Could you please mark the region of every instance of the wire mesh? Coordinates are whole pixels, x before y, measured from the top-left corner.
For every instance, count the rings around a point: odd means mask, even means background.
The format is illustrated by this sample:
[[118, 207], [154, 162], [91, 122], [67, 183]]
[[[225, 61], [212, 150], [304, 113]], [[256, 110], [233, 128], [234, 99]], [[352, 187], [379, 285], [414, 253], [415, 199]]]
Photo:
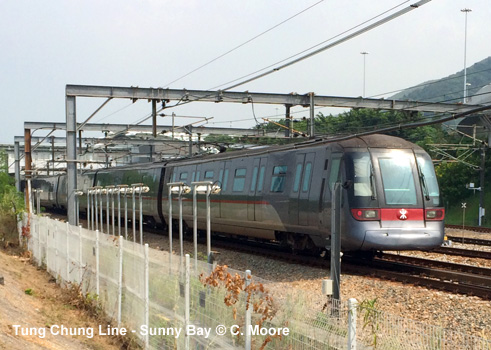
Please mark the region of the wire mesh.
[[[252, 275], [247, 287], [246, 273], [221, 266], [215, 267], [199, 260], [196, 268], [191, 261], [189, 279], [186, 283], [186, 267], [181, 257], [151, 248], [146, 259], [144, 246], [120, 239], [116, 236], [99, 233], [43, 217], [32, 216], [29, 245], [35, 262], [44, 266], [61, 283], [75, 282], [80, 284], [85, 295], [97, 301], [114, 324], [121, 319], [123, 325], [138, 337], [141, 344], [151, 349], [184, 349], [188, 342], [190, 349], [218, 349], [245, 348], [250, 333], [251, 349], [347, 349], [349, 318], [356, 314], [356, 349], [485, 350], [491, 350], [490, 340], [384, 313], [363, 302], [353, 311], [348, 311], [348, 303], [313, 294], [281, 282], [271, 282]], [[186, 312], [186, 286], [189, 286], [189, 312]], [[247, 313], [252, 316], [248, 328]]]
[[382, 312], [373, 308], [364, 306], [363, 303], [358, 308], [358, 314], [357, 337], [360, 343], [377, 349], [388, 350], [396, 349], [407, 350], [417, 349], [422, 350], [450, 350], [455, 349], [478, 350], [487, 350], [491, 349], [491, 340], [473, 336], [464, 333], [426, 324], [416, 321]]

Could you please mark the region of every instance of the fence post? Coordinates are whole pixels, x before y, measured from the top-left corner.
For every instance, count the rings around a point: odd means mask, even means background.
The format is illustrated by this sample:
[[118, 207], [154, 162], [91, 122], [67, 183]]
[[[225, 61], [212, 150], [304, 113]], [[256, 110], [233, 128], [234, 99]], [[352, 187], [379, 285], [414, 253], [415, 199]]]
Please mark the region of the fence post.
[[37, 220], [37, 225], [38, 245], [37, 249], [38, 253], [38, 266], [40, 267], [42, 266], [41, 251], [41, 236], [40, 221], [42, 220]]
[[135, 184], [132, 184], [132, 207], [132, 222], [133, 240], [134, 244], [136, 241], [136, 207], [135, 200], [136, 202], [135, 195]]
[[79, 229], [79, 282], [80, 288], [82, 285], [83, 272], [83, 268], [82, 245], [82, 227], [80, 224]]
[[128, 237], [128, 213], [127, 198], [128, 188], [125, 188], [124, 193], [124, 198], [125, 202], [124, 206], [125, 210], [125, 220], [124, 218], [125, 226], [125, 238], [127, 241]]
[[[246, 300], [246, 307], [245, 328], [246, 333], [245, 342], [245, 350], [251, 350], [251, 334], [250, 330], [251, 326], [251, 305]], [[252, 278], [251, 271], [246, 269], [245, 274], [246, 274], [245, 278], [245, 282], [246, 288], [250, 285]]]
[[194, 184], [193, 189], [193, 236], [194, 254], [194, 258], [195, 272], [199, 271], [198, 270], [197, 266], [198, 254], [198, 249], [197, 238], [198, 234], [197, 221], [198, 217], [197, 216], [197, 186], [198, 185]]
[[70, 272], [69, 274], [70, 268], [69, 247], [69, 233], [70, 231], [69, 224], [70, 223], [66, 222], [66, 282], [69, 282], [70, 280]]
[[121, 325], [122, 315], [122, 292], [123, 270], [123, 236], [119, 235], [119, 261], [118, 282], [118, 310], [117, 323], [118, 329]]
[[140, 240], [140, 244], [143, 245], [143, 217], [142, 198], [143, 184], [141, 184], [141, 185], [138, 192], [139, 206], [139, 226]]
[[54, 242], [55, 254], [54, 262], [53, 266], [54, 266], [53, 270], [55, 274], [55, 276], [57, 276], [61, 275], [60, 272], [58, 254], [58, 247], [57, 243], [58, 229], [58, 219], [55, 219], [55, 227], [53, 233], [52, 241]]
[[99, 205], [100, 217], [100, 232], [103, 233], [104, 233], [104, 225], [103, 208], [103, 197], [105, 189], [101, 187], [100, 191], [100, 195], [99, 199], [100, 199]]
[[172, 222], [172, 189], [170, 185], [168, 188], [168, 217], [169, 217], [168, 221], [168, 225], [169, 253], [169, 268], [171, 272], [172, 266], [172, 259], [173, 249], [172, 245], [173, 235], [172, 229], [173, 231]]
[[98, 297], [100, 292], [99, 289], [100, 285], [99, 280], [99, 257], [99, 230], [96, 230], [96, 293]]
[[[99, 222], [98, 215], [98, 198], [97, 193], [98, 195], [98, 189], [94, 189], [94, 194], [93, 198], [94, 204], [93, 210], [94, 208], [94, 214], [96, 214], [92, 216], [94, 216], [95, 229], [97, 232], [98, 228], [98, 220]], [[94, 226], [92, 229], [94, 230]]]
[[45, 252], [46, 258], [46, 271], [49, 272], [49, 244], [50, 228], [50, 222], [47, 216], [46, 218], [46, 238], [45, 242], [46, 248], [46, 254]]
[[185, 257], [185, 319], [184, 323], [185, 331], [185, 350], [189, 350], [190, 346], [190, 338], [188, 333], [187, 330], [190, 323], [190, 258], [189, 254], [186, 254]]
[[112, 234], [114, 237], [115, 233], [115, 216], [114, 218], [115, 212], [115, 206], [114, 197], [115, 191], [117, 191], [118, 190], [114, 188], [116, 187], [113, 187], [111, 191], [111, 199], [112, 209], [111, 213], [112, 213], [111, 217], [112, 229]]
[[351, 297], [348, 301], [348, 350], [356, 350], [356, 333], [357, 313], [357, 308], [358, 304], [356, 299], [352, 298]]
[[[144, 279], [145, 292], [144, 299], [145, 310], [144, 314], [145, 318], [144, 322], [147, 327], [148, 330], [149, 326], [149, 245], [145, 243], [144, 248], [144, 258], [145, 262]], [[147, 331], [145, 338], [145, 349], [149, 349], [149, 335]]]
[[114, 186], [106, 186], [106, 218], [107, 228], [106, 232], [109, 236], [111, 234], [110, 227], [110, 195], [112, 191], [112, 189], [110, 189]]
[[87, 229], [91, 230], [91, 211], [90, 209], [91, 203], [90, 195], [91, 191], [89, 187], [87, 190]]

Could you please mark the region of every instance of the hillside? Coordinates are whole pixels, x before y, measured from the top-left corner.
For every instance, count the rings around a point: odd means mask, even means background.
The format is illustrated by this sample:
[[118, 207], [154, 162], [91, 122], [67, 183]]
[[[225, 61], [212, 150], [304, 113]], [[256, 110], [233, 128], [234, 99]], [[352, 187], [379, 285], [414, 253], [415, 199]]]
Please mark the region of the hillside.
[[[391, 97], [395, 99], [427, 101], [436, 102], [458, 102], [462, 100], [463, 95], [464, 73], [462, 68], [462, 70], [441, 79], [426, 82], [414, 87], [405, 90]], [[471, 84], [468, 88], [468, 96], [471, 96], [484, 86], [491, 83], [491, 56], [467, 68], [467, 83]]]

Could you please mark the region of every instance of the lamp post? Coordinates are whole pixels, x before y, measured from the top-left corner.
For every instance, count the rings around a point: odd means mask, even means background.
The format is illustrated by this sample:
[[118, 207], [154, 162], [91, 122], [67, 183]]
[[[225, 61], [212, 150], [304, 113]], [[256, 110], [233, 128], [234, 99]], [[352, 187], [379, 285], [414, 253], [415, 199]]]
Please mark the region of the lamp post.
[[359, 53], [363, 55], [363, 97], [367, 96], [366, 95], [365, 93], [366, 81], [366, 56], [370, 53], [368, 52], [364, 51]]
[[468, 13], [472, 11], [472, 10], [468, 8], [460, 9], [462, 10], [460, 11], [465, 13], [465, 30], [464, 49], [464, 86], [463, 103], [466, 103], [467, 93], [466, 64], [466, 58], [467, 38], [467, 17]]

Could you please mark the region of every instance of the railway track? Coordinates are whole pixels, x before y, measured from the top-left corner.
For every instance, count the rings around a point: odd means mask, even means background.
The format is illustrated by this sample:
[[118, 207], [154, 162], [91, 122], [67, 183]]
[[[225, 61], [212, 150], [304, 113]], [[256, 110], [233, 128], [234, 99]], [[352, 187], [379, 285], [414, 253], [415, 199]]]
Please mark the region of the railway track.
[[486, 246], [491, 246], [491, 240], [483, 239], [468, 238], [456, 236], [447, 235], [447, 238], [452, 241], [456, 243], [468, 244], [472, 244]]
[[480, 251], [467, 249], [448, 247], [442, 247], [434, 249], [430, 252], [448, 255], [467, 257], [471, 258], [490, 259], [491, 261], [491, 252], [487, 251]]
[[384, 253], [381, 257], [377, 257], [369, 263], [369, 268], [374, 267], [385, 271], [381, 273], [402, 282], [407, 282], [457, 293], [475, 295], [487, 299], [491, 299], [491, 269], [467, 265], [445, 262], [413, 257]]
[[[379, 278], [388, 279], [456, 293], [478, 296], [491, 301], [491, 269], [438, 261], [420, 258], [410, 257], [387, 253], [382, 254], [382, 256], [371, 259], [365, 259], [354, 256], [344, 256], [342, 264], [342, 271], [360, 275], [369, 275]], [[231, 240], [227, 237], [213, 237], [213, 248], [223, 248], [272, 258], [288, 262], [324, 268], [330, 268], [330, 260], [317, 257], [301, 255], [295, 255], [276, 244], [246, 240]], [[441, 253], [462, 255], [474, 251], [462, 249], [448, 248], [439, 248], [435, 251]], [[145, 230], [151, 234], [153, 230]]]
[[491, 228], [488, 227], [470, 226], [455, 225], [445, 224], [445, 228], [462, 229], [476, 232], [491, 233]]
[[[474, 295], [491, 301], [491, 269], [425, 259], [385, 253], [380, 257], [372, 259], [366, 259], [353, 256], [344, 256], [342, 264], [342, 272], [348, 272], [359, 275], [370, 275], [375, 277], [393, 280], [461, 294]], [[253, 242], [234, 242], [214, 239], [214, 246], [235, 250], [282, 260], [284, 261], [318, 267], [330, 268], [330, 261], [322, 258], [300, 255], [294, 255], [281, 249], [276, 245]]]

